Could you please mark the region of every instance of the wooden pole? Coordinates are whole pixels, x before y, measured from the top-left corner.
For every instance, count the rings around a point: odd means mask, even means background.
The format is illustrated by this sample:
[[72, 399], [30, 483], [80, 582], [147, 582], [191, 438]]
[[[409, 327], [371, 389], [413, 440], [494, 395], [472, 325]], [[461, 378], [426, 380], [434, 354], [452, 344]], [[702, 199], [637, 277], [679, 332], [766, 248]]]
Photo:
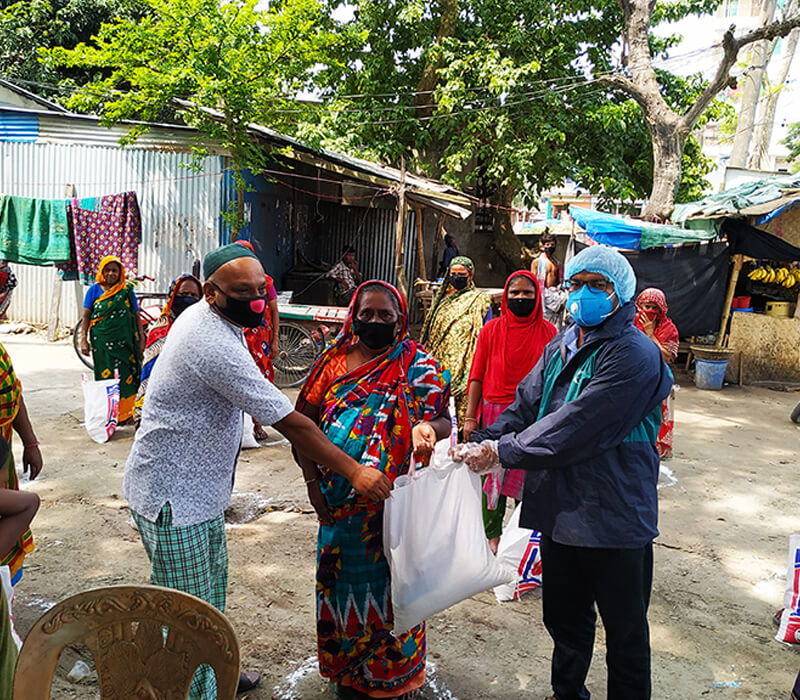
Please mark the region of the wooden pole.
[[405, 179], [406, 175], [405, 166], [405, 159], [401, 155], [401, 179], [397, 194], [397, 210], [395, 240], [395, 265], [397, 286], [402, 295], [408, 299], [408, 285], [404, 268], [404, 248], [406, 201], [405, 194]]
[[415, 217], [417, 241], [418, 266], [420, 279], [424, 281], [428, 280], [426, 269], [424, 250], [423, 227], [423, 209], [420, 205], [415, 208]]
[[736, 254], [732, 257], [734, 263], [723, 309], [721, 321], [716, 343], [717, 348], [722, 348], [725, 340], [725, 331], [729, 317], [733, 297], [743, 263], [744, 259], [742, 254]]
[[[59, 317], [59, 310], [63, 283], [56, 272], [53, 282], [48, 319], [48, 331], [47, 338], [48, 342], [53, 342], [56, 340]], [[69, 198], [74, 197], [74, 185], [67, 183], [65, 186], [65, 198]], [[81, 306], [79, 303], [78, 307], [80, 311]]]

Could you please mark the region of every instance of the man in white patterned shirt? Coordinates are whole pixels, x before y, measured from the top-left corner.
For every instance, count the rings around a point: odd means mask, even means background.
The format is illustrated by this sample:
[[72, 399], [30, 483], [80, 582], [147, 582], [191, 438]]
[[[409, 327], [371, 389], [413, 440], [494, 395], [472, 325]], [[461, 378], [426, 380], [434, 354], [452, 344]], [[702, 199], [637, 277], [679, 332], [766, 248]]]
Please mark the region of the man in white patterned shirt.
[[[287, 398], [260, 374], [244, 342], [242, 328], [259, 325], [266, 307], [265, 272], [255, 255], [244, 246], [232, 245], [213, 250], [204, 260], [204, 299], [191, 307], [175, 321], [152, 374], [142, 410], [142, 420], [125, 468], [123, 487], [151, 564], [151, 583], [174, 588], [196, 595], [224, 611], [228, 569], [223, 513], [229, 503], [242, 433], [242, 411], [247, 412], [264, 425], [272, 425], [291, 441], [297, 451], [347, 477], [357, 491], [379, 502], [389, 496], [391, 486], [384, 474], [358, 463], [332, 444], [309, 418], [295, 411]], [[190, 698], [216, 698], [216, 684], [207, 667], [200, 667], [193, 680]]]

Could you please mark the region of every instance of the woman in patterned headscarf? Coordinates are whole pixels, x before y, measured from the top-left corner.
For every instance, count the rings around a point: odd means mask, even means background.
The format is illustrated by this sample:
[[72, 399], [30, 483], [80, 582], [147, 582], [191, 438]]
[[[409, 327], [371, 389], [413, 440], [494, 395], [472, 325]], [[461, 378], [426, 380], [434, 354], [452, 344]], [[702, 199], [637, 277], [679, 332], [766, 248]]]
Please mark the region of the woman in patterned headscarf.
[[138, 314], [138, 303], [131, 284], [126, 279], [125, 267], [117, 256], [107, 256], [100, 261], [96, 278], [97, 282], [90, 286], [85, 297], [81, 331], [82, 337], [81, 352], [86, 355], [92, 354], [95, 380], [108, 379], [114, 376], [115, 369], [119, 371], [120, 398], [119, 407], [119, 424], [132, 419], [134, 403], [139, 386], [145, 337]]
[[445, 279], [435, 297], [422, 329], [421, 342], [430, 353], [451, 372], [451, 390], [455, 401], [459, 427], [463, 425], [466, 412], [469, 374], [478, 336], [485, 323], [491, 319], [491, 300], [485, 293], [476, 288], [473, 281], [474, 265], [470, 258], [458, 255], [451, 262]]
[[[409, 339], [407, 302], [393, 286], [372, 280], [356, 288], [343, 329], [313, 365], [296, 407], [316, 422], [331, 442], [356, 460], [382, 472], [392, 481], [408, 471], [412, 453], [421, 460], [429, 456], [437, 439], [446, 437], [450, 433], [448, 372], [416, 342]], [[338, 698], [415, 698], [425, 680], [426, 643], [424, 622], [399, 636], [392, 635], [393, 624], [389, 567], [383, 550], [382, 531], [384, 504], [370, 501], [358, 495], [347, 480], [322, 465], [318, 466], [296, 455], [305, 477], [309, 498], [320, 519], [317, 546], [317, 632], [320, 673], [331, 681]]]
[[166, 340], [167, 335], [177, 317], [189, 306], [199, 301], [202, 296], [202, 285], [199, 279], [190, 274], [181, 274], [170, 285], [167, 302], [163, 308], [159, 320], [153, 324], [148, 333], [145, 345], [139, 389], [137, 393], [134, 408], [134, 416], [137, 426], [141, 418], [141, 410], [150, 375]]
[[[636, 300], [637, 314], [634, 321], [635, 326], [653, 340], [660, 349], [665, 362], [670, 365], [676, 360], [679, 346], [679, 334], [675, 325], [667, 316], [668, 308], [665, 295], [659, 288], [648, 288], [641, 292]], [[662, 405], [662, 422], [657, 442], [657, 448], [662, 459], [670, 458], [672, 454], [674, 422], [673, 408], [674, 390]]]

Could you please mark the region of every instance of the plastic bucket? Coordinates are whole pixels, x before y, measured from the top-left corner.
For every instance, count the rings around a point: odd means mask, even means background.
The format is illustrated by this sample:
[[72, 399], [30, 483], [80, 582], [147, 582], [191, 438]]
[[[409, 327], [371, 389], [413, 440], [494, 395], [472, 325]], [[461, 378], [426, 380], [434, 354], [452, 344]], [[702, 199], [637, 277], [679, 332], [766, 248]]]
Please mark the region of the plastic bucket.
[[727, 367], [729, 360], [707, 360], [695, 359], [695, 366], [696, 369], [694, 381], [697, 388], [707, 390], [721, 390], [722, 388]]

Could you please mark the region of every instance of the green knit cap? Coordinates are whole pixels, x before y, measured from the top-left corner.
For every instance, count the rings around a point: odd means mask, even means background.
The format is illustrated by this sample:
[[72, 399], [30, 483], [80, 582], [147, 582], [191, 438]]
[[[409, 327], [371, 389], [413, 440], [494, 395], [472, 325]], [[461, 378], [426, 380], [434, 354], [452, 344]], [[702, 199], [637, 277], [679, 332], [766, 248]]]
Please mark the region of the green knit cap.
[[239, 258], [248, 257], [258, 260], [257, 256], [245, 246], [234, 243], [217, 248], [206, 255], [203, 261], [203, 274], [205, 279], [208, 279], [215, 271], [228, 262]]

